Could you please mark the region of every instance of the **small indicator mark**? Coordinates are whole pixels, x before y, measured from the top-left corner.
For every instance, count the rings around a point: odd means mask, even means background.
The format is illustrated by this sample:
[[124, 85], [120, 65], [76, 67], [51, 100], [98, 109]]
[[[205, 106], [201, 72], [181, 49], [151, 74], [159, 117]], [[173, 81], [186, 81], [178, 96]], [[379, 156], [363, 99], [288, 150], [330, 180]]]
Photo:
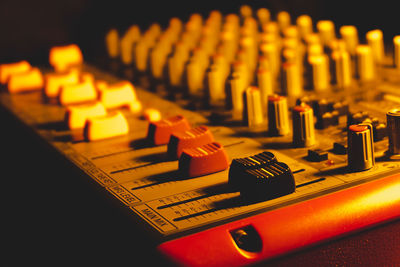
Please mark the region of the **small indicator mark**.
[[296, 188], [297, 188], [305, 186], [316, 183], [322, 181], [323, 181], [327, 179], [323, 177], [323, 178], [316, 179], [311, 181], [307, 182], [297, 185], [296, 184]]
[[298, 170], [291, 172], [294, 174], [299, 173], [305, 171], [305, 169], [298, 169]]

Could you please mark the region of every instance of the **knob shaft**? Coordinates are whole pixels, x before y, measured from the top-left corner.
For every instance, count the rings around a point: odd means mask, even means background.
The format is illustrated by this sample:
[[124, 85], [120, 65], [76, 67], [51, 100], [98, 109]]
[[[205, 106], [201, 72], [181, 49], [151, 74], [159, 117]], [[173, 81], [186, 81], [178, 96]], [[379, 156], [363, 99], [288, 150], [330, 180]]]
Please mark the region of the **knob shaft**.
[[254, 86], [249, 86], [244, 93], [244, 102], [243, 119], [246, 126], [252, 127], [257, 126], [262, 124], [264, 120], [262, 109], [261, 98], [261, 94], [259, 88]]
[[313, 109], [309, 106], [303, 103], [302, 104], [294, 107], [292, 115], [293, 127], [293, 145], [297, 147], [306, 147], [311, 146], [315, 144], [315, 132], [313, 118]]
[[287, 101], [286, 97], [282, 96], [274, 95], [268, 96], [268, 130], [271, 135], [278, 135], [282, 136], [288, 134], [290, 130], [289, 125], [289, 119], [288, 114]]
[[389, 144], [389, 153], [392, 155], [400, 154], [400, 109], [395, 108], [387, 112], [387, 124]]
[[367, 170], [373, 167], [375, 163], [374, 153], [373, 138], [373, 129], [371, 124], [359, 124], [355, 125], [350, 125], [348, 129], [348, 164], [349, 168], [353, 171], [362, 171]]

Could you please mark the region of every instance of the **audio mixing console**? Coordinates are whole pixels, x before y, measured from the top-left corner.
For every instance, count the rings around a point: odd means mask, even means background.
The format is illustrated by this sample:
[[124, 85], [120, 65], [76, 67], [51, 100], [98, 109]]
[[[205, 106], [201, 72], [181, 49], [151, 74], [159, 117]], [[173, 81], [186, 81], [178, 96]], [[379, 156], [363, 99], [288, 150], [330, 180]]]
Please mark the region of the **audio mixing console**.
[[366, 34], [366, 44], [361, 43], [355, 26], [341, 26], [338, 35], [332, 21], [317, 21], [315, 30], [310, 16], [301, 16], [293, 23], [288, 12], [279, 12], [274, 22], [267, 9], [252, 10], [244, 5], [238, 14], [225, 15], [213, 10], [206, 19], [194, 13], [186, 23], [174, 17], [164, 30], [157, 23], [144, 30], [134, 26], [122, 33], [114, 29], [109, 31], [105, 39], [108, 54], [93, 64], [84, 63], [79, 46], [71, 45], [50, 49], [50, 67], [38, 69], [25, 61], [0, 65], [1, 104], [51, 146], [54, 153], [59, 153], [79, 168], [85, 177], [101, 187], [105, 197], [116, 200], [132, 214], [132, 225], [141, 229], [157, 242], [157, 251], [172, 263], [193, 266], [238, 266], [262, 262], [340, 236], [398, 218], [400, 214], [400, 92], [400, 38], [394, 37], [392, 54], [385, 53], [382, 32], [374, 29]]

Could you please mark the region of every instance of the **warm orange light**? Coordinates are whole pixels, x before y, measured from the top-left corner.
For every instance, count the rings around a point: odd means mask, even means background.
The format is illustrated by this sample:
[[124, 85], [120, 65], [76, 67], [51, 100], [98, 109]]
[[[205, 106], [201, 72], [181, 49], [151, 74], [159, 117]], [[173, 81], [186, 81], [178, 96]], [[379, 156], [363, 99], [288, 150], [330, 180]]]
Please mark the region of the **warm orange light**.
[[159, 110], [152, 108], [148, 108], [144, 110], [143, 115], [146, 120], [150, 122], [160, 121], [161, 119], [161, 114]]
[[80, 76], [80, 81], [83, 82], [90, 82], [94, 84], [95, 84], [95, 78], [93, 74], [91, 73], [86, 72], [82, 72]]
[[119, 35], [117, 30], [115, 29], [111, 29], [106, 35], [105, 39], [107, 51], [110, 58], [116, 58], [119, 54]]
[[65, 46], [59, 46], [51, 48], [49, 56], [49, 61], [50, 65], [54, 67], [54, 68], [57, 72], [61, 72], [66, 71], [69, 67], [81, 65], [83, 62], [83, 58], [82, 53], [80, 49], [77, 45], [73, 44]]
[[93, 104], [85, 104], [73, 106], [69, 106], [66, 111], [65, 117], [65, 121], [69, 129], [77, 129], [84, 128], [87, 119], [97, 117], [104, 116], [107, 114], [106, 110], [103, 105], [99, 102], [97, 102]]
[[128, 123], [126, 119], [121, 112], [117, 111], [119, 112], [102, 117], [89, 118], [86, 122], [84, 130], [84, 135], [86, 140], [91, 141], [99, 140], [118, 136], [127, 134], [129, 132], [129, 128]]
[[376, 30], [372, 30], [367, 32], [366, 35], [366, 39], [368, 44], [371, 48], [375, 63], [382, 64], [385, 56], [384, 45], [383, 33], [381, 30], [377, 29]]
[[346, 47], [346, 48], [352, 55], [356, 53], [355, 52], [356, 48], [359, 43], [358, 36], [358, 31], [356, 27], [352, 25], [345, 25], [341, 27], [340, 28], [340, 33], [345, 43]]
[[131, 64], [133, 60], [133, 53], [134, 43], [138, 41], [140, 37], [140, 30], [138, 26], [137, 25], [133, 25], [126, 31], [124, 36], [121, 38], [120, 43], [120, 47], [121, 61], [125, 64]]
[[310, 16], [306, 15], [301, 15], [296, 19], [296, 23], [298, 27], [300, 34], [302, 37], [303, 38], [307, 35], [311, 33], [312, 33], [313, 29], [312, 20]]
[[270, 11], [268, 9], [264, 8], [259, 8], [256, 13], [258, 19], [261, 24], [264, 24], [269, 22], [271, 17]]
[[43, 76], [39, 69], [37, 68], [33, 68], [27, 72], [23, 72], [10, 75], [7, 86], [10, 93], [17, 93], [21, 92], [39, 90], [43, 88], [44, 82]]
[[141, 108], [140, 102], [137, 99], [134, 87], [129, 81], [123, 81], [115, 84], [109, 85], [105, 84], [107, 83], [101, 82], [96, 84], [97, 88], [99, 91], [99, 99], [107, 109], [110, 109], [124, 107], [128, 107], [131, 111], [138, 112]]
[[398, 35], [393, 38], [393, 47], [394, 45], [393, 57], [394, 65], [398, 71], [400, 68], [400, 35]]
[[358, 200], [351, 203], [348, 208], [349, 212], [352, 212], [358, 210], [366, 210], [371, 211], [371, 215], [375, 209], [380, 209], [385, 206], [389, 206], [395, 202], [399, 200], [397, 197], [400, 191], [400, 184], [394, 184], [396, 185], [387, 186], [366, 195]]
[[75, 69], [71, 69], [71, 70], [65, 73], [54, 73], [46, 74], [45, 77], [45, 95], [50, 98], [54, 98], [58, 96], [61, 88], [63, 86], [71, 84], [75, 84], [79, 82], [79, 71]]
[[317, 22], [317, 28], [320, 36], [321, 42], [325, 45], [326, 45], [332, 40], [336, 38], [335, 33], [335, 27], [333, 21], [327, 20], [322, 20]]
[[26, 61], [21, 61], [19, 62], [14, 63], [2, 64], [0, 66], [0, 83], [5, 84], [9, 81], [8, 80], [12, 74], [22, 73], [28, 71], [30, 68], [31, 70], [31, 65]]
[[356, 48], [357, 71], [357, 75], [360, 80], [364, 82], [364, 81], [368, 81], [372, 80], [375, 76], [375, 67], [373, 53], [371, 47], [368, 45], [358, 45]]
[[64, 85], [61, 89], [59, 97], [59, 100], [60, 104], [64, 105], [68, 105], [81, 103], [89, 101], [93, 101], [97, 99], [97, 92], [92, 82], [88, 81], [89, 82], [83, 82], [75, 84]]

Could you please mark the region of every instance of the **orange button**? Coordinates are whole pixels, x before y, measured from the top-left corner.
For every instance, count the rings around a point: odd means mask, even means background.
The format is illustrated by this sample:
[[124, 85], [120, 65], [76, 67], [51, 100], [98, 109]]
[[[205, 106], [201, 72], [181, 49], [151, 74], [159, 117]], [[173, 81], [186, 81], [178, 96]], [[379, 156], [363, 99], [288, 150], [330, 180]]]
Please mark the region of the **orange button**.
[[181, 156], [183, 149], [190, 148], [198, 147], [213, 142], [214, 138], [210, 130], [205, 126], [200, 126], [186, 131], [180, 131], [172, 133], [168, 145], [168, 154], [170, 158], [177, 159]]
[[123, 81], [115, 84], [109, 85], [103, 82], [100, 82], [96, 84], [99, 91], [99, 99], [107, 109], [117, 108], [124, 107], [128, 107], [131, 111], [138, 112], [141, 108], [141, 104], [139, 107], [134, 87], [129, 81]]
[[97, 99], [97, 92], [92, 82], [81, 82], [81, 83], [66, 85], [62, 86], [61, 91], [59, 97], [59, 101], [61, 105], [66, 105], [77, 104], [90, 101], [93, 101]]
[[12, 74], [22, 73], [27, 71], [31, 69], [31, 65], [26, 61], [22, 61], [14, 63], [2, 64], [0, 66], [0, 83], [5, 84], [9, 81], [8, 80]]
[[75, 84], [79, 82], [80, 77], [79, 76], [79, 71], [75, 69], [71, 69], [71, 70], [65, 73], [54, 73], [46, 74], [45, 77], [45, 95], [50, 98], [54, 98], [58, 96], [62, 86], [71, 84]]
[[94, 141], [124, 135], [129, 132], [129, 128], [128, 123], [126, 119], [120, 111], [111, 114], [106, 116], [100, 117], [88, 118], [85, 125], [84, 130], [84, 136], [86, 140], [90, 141]]
[[186, 119], [183, 116], [180, 115], [154, 122], [150, 122], [148, 130], [147, 139], [151, 144], [156, 145], [161, 145], [169, 143], [170, 136], [173, 132], [178, 131], [182, 131], [189, 130], [190, 126]]
[[228, 157], [222, 145], [216, 142], [214, 142], [199, 147], [193, 148], [184, 149], [179, 160], [179, 171], [186, 177], [196, 177], [213, 173], [221, 171], [227, 169], [229, 166]]
[[82, 52], [78, 46], [74, 44], [70, 44], [72, 45], [54, 47], [50, 49], [49, 57], [49, 61], [50, 65], [54, 67], [54, 68], [57, 72], [61, 72], [66, 71], [69, 67], [73, 66], [77, 66], [82, 64], [83, 60]]
[[38, 90], [42, 89], [44, 85], [44, 81], [43, 76], [41, 72], [38, 68], [33, 68], [25, 72], [13, 74], [9, 78], [7, 86], [10, 93], [16, 93], [21, 92]]
[[65, 121], [69, 128], [70, 129], [75, 129], [84, 128], [87, 119], [102, 116], [106, 116], [107, 113], [105, 108], [104, 107], [100, 102], [97, 102], [93, 104], [86, 104], [73, 106], [69, 106], [66, 111], [65, 117]]

